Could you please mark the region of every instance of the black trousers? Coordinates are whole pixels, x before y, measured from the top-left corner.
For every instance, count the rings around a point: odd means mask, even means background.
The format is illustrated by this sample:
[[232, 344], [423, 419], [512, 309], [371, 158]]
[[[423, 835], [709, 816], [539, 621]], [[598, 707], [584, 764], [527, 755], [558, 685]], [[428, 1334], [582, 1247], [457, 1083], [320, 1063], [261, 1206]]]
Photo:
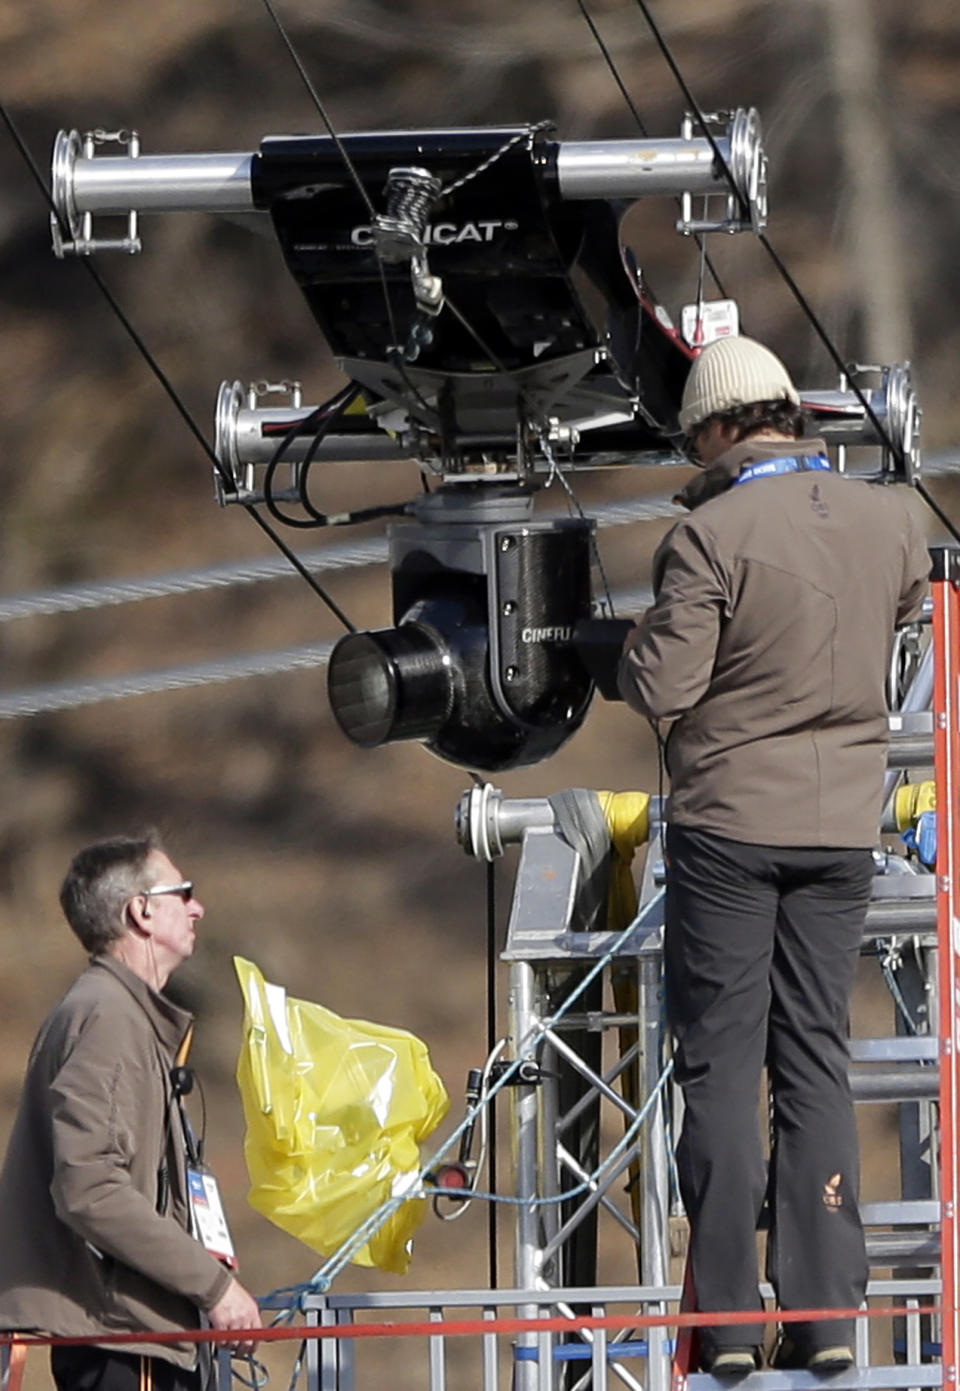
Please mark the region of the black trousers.
[[[681, 1192], [691, 1224], [691, 1260], [698, 1305], [703, 1312], [760, 1309], [755, 1232], [766, 1199], [770, 1217], [767, 1270], [782, 1309], [858, 1307], [868, 1278], [863, 1236], [858, 1212], [859, 1150], [847, 1069], [848, 1009], [874, 868], [869, 850], [770, 847], [737, 842], [673, 825], [667, 831], [665, 963], [668, 1017], [676, 1040], [676, 1073], [686, 1104], [677, 1160]], [[788, 1334], [806, 1352], [853, 1339], [850, 1323], [788, 1324]], [[763, 1343], [764, 1326], [758, 1323], [701, 1330], [702, 1351], [707, 1357], [725, 1347]], [[773, 1138], [769, 1176], [765, 1170], [758, 1119], [759, 1082], [766, 1062], [773, 1092]]]
[[199, 1371], [189, 1371], [163, 1359], [85, 1345], [77, 1347], [55, 1347], [51, 1349], [51, 1369], [58, 1391], [202, 1391], [202, 1380]]

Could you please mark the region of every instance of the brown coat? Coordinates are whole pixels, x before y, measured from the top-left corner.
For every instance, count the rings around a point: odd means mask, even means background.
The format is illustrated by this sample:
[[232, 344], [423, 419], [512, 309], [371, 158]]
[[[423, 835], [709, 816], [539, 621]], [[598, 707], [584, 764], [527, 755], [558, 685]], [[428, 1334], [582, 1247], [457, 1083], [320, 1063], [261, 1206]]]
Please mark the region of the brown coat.
[[783, 846], [870, 847], [876, 843], [888, 731], [884, 687], [895, 626], [919, 617], [931, 564], [924, 542], [900, 488], [872, 485], [831, 472], [800, 472], [756, 478], [732, 487], [743, 466], [769, 458], [823, 451], [822, 441], [780, 443], [746, 442], [727, 451], [687, 492], [697, 510], [668, 533], [653, 559], [654, 602], [627, 638], [619, 670], [620, 691], [631, 706], [652, 720], [673, 722], [665, 749], [671, 789], [668, 817], [673, 822], [749, 843]]
[[[209, 1310], [226, 1290], [231, 1276], [189, 1233], [184, 1149], [176, 1106], [170, 1106], [169, 1071], [192, 1018], [109, 955], [95, 958], [46, 1020], [34, 1045], [0, 1180], [0, 1328], [40, 1330], [63, 1336], [198, 1328], [200, 1309]], [[197, 1359], [194, 1345], [151, 1345], [149, 1339], [125, 1350], [155, 1354], [189, 1368]], [[158, 1212], [158, 1177], [164, 1161], [171, 1177], [167, 1213]]]

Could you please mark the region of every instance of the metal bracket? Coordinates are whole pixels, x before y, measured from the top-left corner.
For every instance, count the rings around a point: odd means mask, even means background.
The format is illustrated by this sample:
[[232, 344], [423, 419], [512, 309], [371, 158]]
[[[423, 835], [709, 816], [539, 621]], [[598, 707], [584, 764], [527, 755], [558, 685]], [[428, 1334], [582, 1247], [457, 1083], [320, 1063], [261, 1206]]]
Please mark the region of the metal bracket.
[[521, 1060], [518, 1067], [513, 1061], [504, 1060], [494, 1063], [490, 1070], [490, 1083], [498, 1082], [510, 1069], [515, 1069], [505, 1085], [510, 1086], [533, 1085], [541, 1085], [545, 1076], [554, 1074], [545, 1073], [538, 1062], [531, 1058]]

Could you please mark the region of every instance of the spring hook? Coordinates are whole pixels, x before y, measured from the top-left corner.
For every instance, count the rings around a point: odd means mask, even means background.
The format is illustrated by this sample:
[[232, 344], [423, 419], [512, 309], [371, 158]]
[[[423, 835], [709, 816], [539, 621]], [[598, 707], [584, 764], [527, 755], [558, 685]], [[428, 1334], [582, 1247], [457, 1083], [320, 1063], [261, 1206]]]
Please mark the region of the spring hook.
[[424, 169], [416, 167], [400, 167], [389, 170], [385, 191], [387, 211], [374, 218], [374, 237], [379, 255], [384, 261], [401, 262], [412, 259], [415, 253], [423, 248], [423, 238], [428, 218], [442, 187], [441, 180]]

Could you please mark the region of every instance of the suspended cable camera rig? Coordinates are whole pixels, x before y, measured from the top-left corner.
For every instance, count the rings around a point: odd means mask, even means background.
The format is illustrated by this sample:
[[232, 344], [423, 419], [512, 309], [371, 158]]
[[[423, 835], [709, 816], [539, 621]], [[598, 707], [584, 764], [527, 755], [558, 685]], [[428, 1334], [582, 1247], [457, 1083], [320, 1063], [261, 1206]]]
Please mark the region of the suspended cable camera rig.
[[[264, 505], [275, 518], [303, 526], [341, 525], [388, 514], [394, 627], [342, 638], [330, 659], [330, 698], [339, 725], [361, 747], [414, 738], [453, 763], [490, 772], [535, 763], [556, 751], [583, 721], [595, 690], [615, 699], [611, 675], [624, 624], [595, 616], [592, 522], [582, 514], [558, 520], [534, 514], [537, 489], [585, 469], [682, 463], [677, 409], [694, 351], [656, 302], [621, 234], [625, 209], [646, 197], [677, 198], [681, 234], [762, 232], [767, 218], [766, 163], [757, 113], [739, 110], [674, 138], [566, 143], [535, 127], [266, 138], [256, 153], [143, 155], [135, 133], [60, 133], [53, 158], [54, 246], [59, 256], [141, 251], [141, 216], [168, 211], [269, 215], [284, 258], [350, 385], [327, 403], [305, 404], [298, 383], [222, 383], [216, 407], [216, 489], [220, 504]], [[514, 1077], [517, 1309], [532, 1315], [639, 1295], [597, 1291], [597, 1217], [611, 1216], [636, 1248], [642, 1307], [662, 1315], [678, 1293], [668, 1285], [671, 1229], [670, 1122], [658, 1000], [663, 866], [652, 845], [630, 936], [584, 930], [580, 897], [585, 867], [553, 798], [510, 799], [486, 783], [463, 796], [456, 831], [466, 853], [489, 866], [514, 843], [522, 850], [507, 939]], [[899, 1122], [905, 1201], [874, 1205], [874, 1264], [936, 1265], [933, 1134], [935, 1020], [919, 1019], [932, 990], [933, 916], [957, 888], [892, 856], [881, 868], [866, 938], [883, 946], [919, 1021], [916, 1039], [860, 1040], [861, 1096], [913, 1097], [918, 1116]], [[831, 447], [880, 449], [879, 481], [919, 481], [919, 412], [908, 364], [851, 369], [851, 380], [803, 395], [804, 410]], [[429, 484], [414, 501], [334, 515], [318, 512], [307, 489], [315, 462], [381, 459], [414, 461]], [[918, 651], [897, 659], [892, 678], [901, 768], [932, 761], [933, 649]], [[554, 1347], [545, 1334], [522, 1333], [515, 1351], [515, 1385], [522, 1391], [552, 1387]], [[931, 1326], [920, 1302], [936, 1294], [934, 1277], [873, 1283], [873, 1294], [911, 1297], [910, 1346]], [[670, 1386], [669, 1337], [657, 1327], [645, 1346], [648, 1391]], [[855, 1385], [940, 1385], [926, 1356]], [[332, 1348], [310, 1383], [350, 1391], [352, 1362]], [[628, 1126], [624, 1140], [601, 1159], [600, 1103], [616, 1107]], [[310, 1317], [348, 1322], [364, 1298], [317, 1296]], [[590, 1342], [594, 1386], [605, 1386], [608, 1355], [599, 1331]], [[487, 1105], [494, 1053], [471, 1098]], [[639, 1384], [613, 1351], [610, 1369], [628, 1389]], [[431, 1386], [443, 1386], [442, 1364], [431, 1339]], [[600, 970], [609, 973], [617, 1008], [605, 1008]], [[618, 1176], [629, 1176], [627, 1210], [615, 1200]], [[101, 219], [124, 218], [122, 235], [105, 236]], [[956, 1096], [956, 1069], [944, 1066], [941, 1084]], [[604, 1060], [602, 1039], [620, 1043], [615, 1061]], [[651, 842], [663, 808], [650, 800]], [[686, 1369], [688, 1391], [708, 1385]], [[484, 1350], [484, 1386], [496, 1386]], [[918, 1058], [926, 1071], [901, 1077]]]
[[[141, 251], [141, 216], [186, 211], [269, 215], [285, 261], [350, 386], [326, 404], [304, 404], [299, 384], [223, 382], [216, 405], [216, 490], [220, 503], [264, 504], [275, 519], [297, 526], [330, 526], [401, 514], [389, 528], [394, 628], [342, 638], [328, 668], [331, 705], [342, 730], [361, 747], [414, 738], [453, 763], [490, 772], [530, 764], [552, 754], [582, 724], [596, 686], [615, 699], [611, 673], [625, 625], [597, 619], [590, 577], [595, 546], [588, 517], [535, 518], [534, 495], [541, 485], [584, 469], [683, 463], [676, 413], [694, 351], [655, 300], [622, 233], [623, 214], [638, 199], [673, 197], [679, 204], [678, 230], [686, 236], [763, 230], [767, 216], [767, 163], [756, 111], [719, 112], [699, 134], [689, 118], [676, 138], [574, 142], [554, 140], [546, 126], [266, 137], [255, 153], [146, 155], [133, 132], [60, 132], [55, 144], [52, 175], [54, 249], [59, 256]], [[879, 385], [812, 392], [804, 405], [832, 445], [880, 445], [883, 478], [915, 480], [919, 470], [919, 412], [907, 364], [877, 369]], [[335, 515], [317, 510], [307, 490], [311, 467], [325, 460], [412, 459], [429, 485], [412, 501]], [[104, 235], [103, 220], [124, 219], [120, 236]]]

